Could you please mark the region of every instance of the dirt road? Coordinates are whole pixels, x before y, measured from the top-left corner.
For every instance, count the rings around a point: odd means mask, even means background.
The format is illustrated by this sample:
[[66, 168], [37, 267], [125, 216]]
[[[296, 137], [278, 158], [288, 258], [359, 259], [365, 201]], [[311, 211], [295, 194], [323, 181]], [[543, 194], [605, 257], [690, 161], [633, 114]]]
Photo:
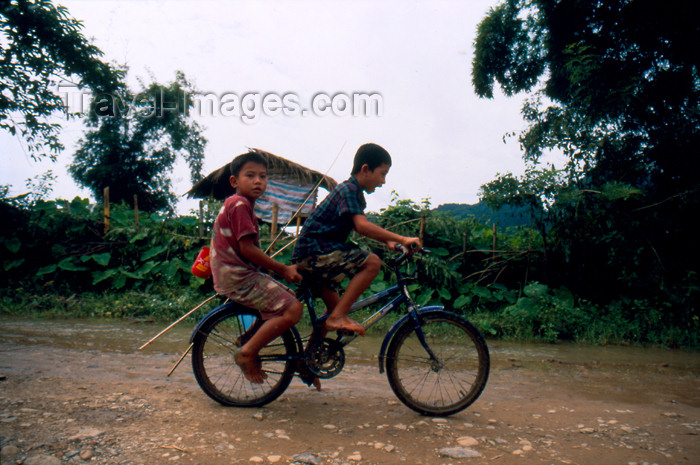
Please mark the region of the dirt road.
[[177, 353], [121, 351], [47, 343], [38, 336], [27, 340], [14, 334], [12, 325], [0, 323], [4, 338], [0, 344], [0, 463], [35, 465], [74, 464], [194, 464], [205, 465], [257, 463], [339, 464], [653, 464], [700, 464], [700, 390], [698, 354], [688, 354], [689, 363], [663, 363], [653, 360], [635, 366], [594, 361], [575, 363], [554, 359], [534, 362], [510, 353], [492, 352], [493, 365], [488, 386], [479, 400], [467, 410], [444, 420], [419, 416], [398, 402], [374, 364], [349, 358], [345, 370], [338, 377], [325, 381], [322, 392], [313, 391], [296, 379], [281, 399], [261, 409], [238, 409], [221, 407], [203, 394], [192, 377], [188, 359], [169, 379], [165, 376], [177, 358]]

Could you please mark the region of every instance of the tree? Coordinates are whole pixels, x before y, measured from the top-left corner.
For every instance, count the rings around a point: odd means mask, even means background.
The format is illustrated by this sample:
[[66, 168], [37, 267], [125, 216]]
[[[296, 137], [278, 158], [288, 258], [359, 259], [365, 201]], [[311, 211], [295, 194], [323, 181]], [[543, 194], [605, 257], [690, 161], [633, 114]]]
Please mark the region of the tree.
[[[684, 2], [678, 0], [662, 3], [651, 0], [608, 0], [597, 2], [538, 0], [508, 0], [492, 10], [479, 26], [472, 74], [475, 90], [481, 97], [493, 97], [493, 84], [498, 82], [506, 94], [536, 90], [535, 97], [528, 102], [522, 113], [531, 126], [520, 136], [526, 160], [536, 162], [544, 149], [557, 148], [569, 156], [572, 178], [577, 179], [595, 165], [602, 164], [619, 172], [632, 169], [635, 176], [649, 176], [664, 170], [666, 180], [688, 179], [688, 163], [696, 168], [698, 159], [689, 150], [697, 141], [700, 118], [700, 77], [698, 73], [699, 58], [694, 46], [700, 39], [700, 26], [696, 19], [687, 13]], [[682, 185], [687, 188], [698, 184], [690, 180]]]
[[[694, 243], [694, 214], [700, 205], [700, 158], [696, 147], [700, 146], [700, 59], [695, 48], [700, 39], [700, 25], [683, 1], [627, 0], [582, 1], [576, 0], [507, 0], [491, 9], [478, 28], [471, 80], [478, 96], [492, 98], [495, 83], [508, 95], [523, 92], [533, 92], [521, 111], [529, 126], [518, 136], [530, 171], [535, 170], [544, 151], [556, 148], [568, 157], [564, 180], [555, 191], [549, 218], [565, 272], [558, 275], [572, 284], [590, 290], [605, 281], [608, 290], [598, 297], [612, 298], [614, 294], [648, 292], [650, 281], [669, 300], [682, 295], [686, 304], [697, 305], [698, 288], [697, 279], [698, 248]], [[498, 183], [489, 192], [498, 191]]]
[[177, 157], [181, 156], [189, 165], [192, 183], [200, 179], [206, 141], [199, 125], [190, 118], [189, 114], [194, 105], [193, 96], [195, 91], [182, 72], [176, 72], [176, 80], [166, 85], [152, 83], [134, 94], [123, 86], [118, 94], [101, 94], [95, 96], [85, 122], [89, 129], [80, 141], [69, 171], [77, 183], [91, 190], [97, 200], [102, 200], [104, 187], [110, 187], [110, 201], [132, 203], [134, 195], [138, 197], [139, 207], [147, 211], [160, 211], [173, 208], [176, 200], [168, 174], [172, 169]]
[[65, 109], [58, 91], [58, 84], [76, 79], [78, 87], [86, 87], [95, 92], [108, 92], [114, 90], [120, 77], [118, 71], [101, 61], [102, 52], [87, 41], [81, 32], [82, 24], [71, 16], [64, 6], [56, 7], [48, 0], [0, 0], [0, 127], [14, 135], [19, 134], [26, 141], [29, 155], [36, 160], [46, 156], [45, 149], [49, 152], [48, 156], [54, 160], [63, 147], [59, 139], [60, 124], [50, 121], [50, 116]]

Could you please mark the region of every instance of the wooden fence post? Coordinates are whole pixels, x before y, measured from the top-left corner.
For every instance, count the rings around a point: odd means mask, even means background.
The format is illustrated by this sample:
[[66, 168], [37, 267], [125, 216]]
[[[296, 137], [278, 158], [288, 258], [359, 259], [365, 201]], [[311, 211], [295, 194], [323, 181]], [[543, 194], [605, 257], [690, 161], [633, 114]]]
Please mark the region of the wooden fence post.
[[139, 215], [138, 202], [138, 198], [136, 194], [135, 193], [133, 197], [134, 199], [134, 213], [135, 225], [135, 229], [138, 234], [139, 231]]
[[104, 198], [104, 234], [107, 234], [110, 228], [110, 210], [109, 191], [109, 187], [105, 187], [103, 196]]
[[199, 239], [203, 239], [203, 200], [199, 200], [199, 210], [198, 225]]
[[295, 236], [298, 236], [300, 231], [301, 226], [301, 222], [302, 218], [300, 213], [298, 213], [296, 219], [296, 231]]
[[493, 224], [493, 236], [492, 247], [493, 257], [495, 260], [496, 255], [497, 243], [497, 225], [495, 221]]
[[270, 231], [271, 237], [271, 243], [269, 249], [270, 252], [274, 251], [274, 242], [276, 238], [277, 234], [278, 220], [279, 210], [279, 206], [277, 203], [273, 203], [272, 208], [272, 214]]
[[422, 242], [424, 238], [424, 234], [426, 219], [426, 214], [424, 210], [422, 213], [421, 211], [421, 216], [419, 234], [419, 238]]

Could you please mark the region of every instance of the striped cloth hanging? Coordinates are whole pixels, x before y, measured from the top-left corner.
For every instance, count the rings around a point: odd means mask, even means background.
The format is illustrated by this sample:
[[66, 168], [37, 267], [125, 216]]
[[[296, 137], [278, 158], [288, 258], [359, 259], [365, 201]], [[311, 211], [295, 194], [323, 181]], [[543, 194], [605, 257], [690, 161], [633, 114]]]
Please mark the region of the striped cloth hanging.
[[270, 224], [272, 220], [273, 203], [278, 205], [278, 216], [277, 220], [278, 224], [287, 224], [303, 203], [304, 203], [299, 215], [303, 217], [310, 215], [315, 205], [317, 196], [316, 191], [309, 197], [315, 186], [313, 184], [303, 185], [288, 178], [269, 177], [266, 192], [255, 201], [255, 211], [256, 217]]

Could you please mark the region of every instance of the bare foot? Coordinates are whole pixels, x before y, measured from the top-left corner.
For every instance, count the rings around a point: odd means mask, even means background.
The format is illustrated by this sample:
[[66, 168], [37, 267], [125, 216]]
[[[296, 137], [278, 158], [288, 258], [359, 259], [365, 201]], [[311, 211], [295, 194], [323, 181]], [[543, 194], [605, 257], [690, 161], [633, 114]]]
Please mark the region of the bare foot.
[[247, 342], [248, 342], [257, 331], [259, 326], [255, 325], [251, 325], [245, 332], [239, 336], [234, 340], [234, 344], [239, 348], [243, 346]]
[[321, 391], [321, 383], [319, 378], [310, 372], [303, 361], [298, 361], [298, 369], [299, 375], [302, 381], [309, 386], [313, 385], [317, 391]]
[[258, 384], [262, 384], [267, 377], [267, 374], [262, 371], [261, 366], [261, 360], [257, 357], [251, 357], [243, 355], [239, 349], [236, 353], [234, 358], [235, 362], [240, 368], [246, 379], [252, 383]]
[[326, 320], [325, 325], [326, 329], [333, 331], [342, 330], [353, 332], [357, 332], [359, 335], [364, 336], [365, 334], [365, 328], [358, 323], [354, 321], [347, 317], [335, 318], [331, 316]]

